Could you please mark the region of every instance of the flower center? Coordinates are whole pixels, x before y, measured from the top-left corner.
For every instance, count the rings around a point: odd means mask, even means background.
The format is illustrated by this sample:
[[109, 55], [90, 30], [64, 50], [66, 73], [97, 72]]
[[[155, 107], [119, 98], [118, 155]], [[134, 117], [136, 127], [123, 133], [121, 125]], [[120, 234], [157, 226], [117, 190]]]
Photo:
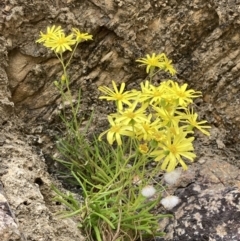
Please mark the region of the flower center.
[[143, 129], [147, 132], [148, 131], [152, 128], [147, 124], [142, 124]]
[[154, 97], [158, 97], [162, 95], [162, 92], [158, 91], [155, 91], [153, 94]]
[[176, 146], [172, 145], [170, 145], [169, 150], [171, 153], [175, 155], [177, 153], [177, 149]]
[[126, 113], [126, 116], [131, 119], [135, 119], [133, 118], [137, 115], [133, 112], [130, 112]]
[[114, 126], [112, 127], [111, 127], [110, 131], [114, 133], [118, 133], [120, 130], [120, 126]]
[[139, 147], [139, 151], [144, 154], [146, 154], [148, 151], [149, 150], [147, 144], [141, 144]]
[[180, 97], [186, 97], [185, 93], [181, 91], [177, 91], [177, 95]]
[[118, 100], [122, 100], [123, 99], [123, 95], [121, 94], [115, 94], [114, 97], [115, 98]]
[[149, 65], [153, 66], [157, 66], [159, 62], [158, 59], [149, 59]]
[[165, 135], [164, 135], [159, 132], [155, 133], [154, 132], [153, 136], [156, 141], [161, 142], [164, 140], [165, 140]]
[[65, 42], [65, 38], [62, 37], [58, 39], [57, 43], [58, 45], [62, 45], [65, 44], [66, 40]]

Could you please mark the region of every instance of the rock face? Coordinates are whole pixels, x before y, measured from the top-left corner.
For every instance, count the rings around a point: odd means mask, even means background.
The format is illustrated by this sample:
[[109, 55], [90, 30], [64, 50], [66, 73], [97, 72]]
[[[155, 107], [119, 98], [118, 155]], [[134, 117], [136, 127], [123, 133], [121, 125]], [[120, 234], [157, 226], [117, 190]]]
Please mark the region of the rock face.
[[[55, 220], [53, 213], [57, 208], [46, 200], [40, 190], [44, 190], [45, 197], [52, 195], [49, 186], [52, 180], [46, 171], [44, 159], [39, 157], [42, 149], [51, 155], [52, 138], [56, 135], [59, 122], [58, 115], [60, 102], [59, 95], [52, 82], [62, 75], [60, 66], [55, 56], [43, 47], [35, 43], [40, 31], [44, 31], [50, 25], [60, 25], [68, 32], [73, 26], [90, 33], [94, 36], [94, 40], [82, 44], [75, 54], [69, 72], [72, 82], [71, 87], [77, 91], [81, 87], [82, 97], [81, 116], [87, 120], [92, 110], [96, 108], [94, 124], [102, 129], [104, 115], [111, 107], [97, 99], [98, 95], [97, 86], [110, 83], [112, 79], [127, 83], [128, 88], [134, 87], [146, 77], [145, 70], [137, 66], [135, 59], [153, 52], [165, 52], [172, 60], [178, 71], [175, 80], [188, 83], [191, 88], [202, 91], [204, 100], [197, 103], [197, 109], [206, 120], [219, 131], [212, 133], [210, 139], [200, 145], [197, 151], [202, 159], [206, 153], [212, 153], [239, 167], [240, 115], [238, 108], [240, 100], [240, 84], [239, 69], [240, 51], [239, 47], [240, 5], [239, 0], [163, 0], [159, 1], [129, 0], [50, 0], [37, 0], [33, 1], [17, 0], [1, 0], [0, 5], [1, 9], [0, 20], [0, 113], [1, 135], [0, 139], [1, 163], [1, 178], [7, 199], [16, 217], [18, 225], [10, 214], [9, 220], [19, 226], [20, 231], [13, 234], [17, 237], [8, 240], [21, 240], [21, 231], [30, 240], [44, 241], [51, 240], [79, 240], [80, 235], [75, 228], [71, 229], [71, 219], [64, 227], [66, 221]], [[215, 240], [209, 233], [213, 232], [216, 240], [237, 240], [237, 233], [239, 222], [234, 214], [238, 212], [237, 200], [239, 200], [239, 194], [229, 183], [217, 191], [211, 182], [206, 184], [197, 178], [197, 182], [185, 188], [179, 194], [186, 205], [181, 207], [185, 213], [176, 213], [176, 220], [174, 225], [178, 227], [173, 234], [172, 240]], [[207, 217], [217, 221], [204, 224], [198, 219], [207, 215], [207, 207], [214, 206], [212, 202], [216, 202], [216, 211], [212, 210]], [[184, 220], [185, 224], [189, 223], [188, 211], [195, 224], [184, 231], [178, 220]], [[202, 213], [192, 206], [201, 201], [203, 197], [210, 203], [203, 203]], [[226, 214], [233, 218], [217, 224], [219, 217]], [[155, 80], [170, 77], [160, 73]], [[198, 236], [203, 228], [208, 237]], [[45, 183], [39, 188], [38, 177]], [[207, 156], [208, 165], [211, 166], [211, 156]], [[225, 204], [218, 209], [218, 203]], [[210, 230], [212, 226], [210, 224], [214, 225], [215, 231]], [[205, 192], [213, 187], [213, 192]], [[195, 193], [196, 189], [201, 190], [199, 194]]]
[[0, 187], [0, 236], [2, 241], [25, 241], [30, 240], [43, 241], [47, 240], [80, 241], [84, 239], [77, 227], [77, 223], [72, 219], [61, 219], [56, 213], [65, 209], [52, 200], [55, 195], [51, 189], [51, 183], [57, 184], [49, 175], [46, 171], [46, 166], [44, 160], [43, 155], [35, 150], [26, 141], [28, 140], [13, 127], [5, 126], [5, 131], [8, 130], [8, 133], [1, 132], [1, 137], [5, 139], [0, 147], [1, 159], [0, 168], [1, 166], [1, 180], [3, 188]]
[[240, 179], [239, 170], [225, 161], [220, 156], [216, 156], [211, 159], [206, 157], [198, 161], [201, 163], [196, 163], [191, 166], [188, 171], [182, 173], [182, 175], [179, 181], [174, 187], [170, 187], [173, 194], [179, 197], [182, 201], [172, 211], [175, 219], [166, 224], [166, 220], [161, 224], [165, 227], [167, 234], [162, 240], [187, 241], [194, 240], [208, 240], [215, 241], [222, 240], [226, 241], [230, 240], [234, 241], [238, 241], [240, 237], [240, 219]]
[[239, 200], [240, 194], [238, 188], [225, 188], [217, 192], [214, 188], [216, 187], [211, 185], [211, 190], [208, 186], [200, 185], [192, 185], [184, 190], [179, 196], [182, 200], [184, 204], [176, 214], [175, 217], [173, 238], [169, 240], [229, 240], [238, 241], [240, 236], [239, 227]]
[[35, 1], [31, 4], [26, 4], [25, 1], [16, 0], [11, 2], [6, 1], [2, 5], [3, 10], [1, 19], [2, 39], [2, 63], [6, 66], [1, 70], [3, 83], [8, 83], [17, 114], [23, 119], [45, 121], [52, 117], [51, 113], [57, 108], [58, 93], [51, 82], [61, 76], [59, 64], [54, 55], [35, 43], [40, 31], [44, 31], [46, 27], [53, 24], [61, 25], [67, 30], [77, 27], [94, 35], [94, 41], [82, 44], [74, 58], [70, 73], [75, 88], [82, 88], [83, 92], [84, 108], [88, 110], [99, 104], [96, 98], [97, 94], [96, 85], [107, 84], [112, 80], [128, 82], [130, 87], [146, 76], [143, 69], [137, 67], [135, 59], [153, 52], [165, 52], [173, 61], [178, 71], [177, 80], [189, 83], [194, 89], [202, 91], [204, 102], [200, 104], [200, 108], [204, 110], [204, 116], [213, 124], [230, 132], [225, 141], [229, 145], [238, 142], [240, 137], [236, 130], [240, 128], [240, 116], [236, 109], [239, 104], [239, 89], [240, 83], [238, 75], [239, 63], [239, 42], [240, 38], [238, 30], [239, 25], [240, 5], [239, 1], [215, 0], [208, 1], [204, 0], [182, 1], [173, 0], [155, 1], [119, 1], [115, 0], [97, 1], [53, 1], [47, 5], [44, 1]]

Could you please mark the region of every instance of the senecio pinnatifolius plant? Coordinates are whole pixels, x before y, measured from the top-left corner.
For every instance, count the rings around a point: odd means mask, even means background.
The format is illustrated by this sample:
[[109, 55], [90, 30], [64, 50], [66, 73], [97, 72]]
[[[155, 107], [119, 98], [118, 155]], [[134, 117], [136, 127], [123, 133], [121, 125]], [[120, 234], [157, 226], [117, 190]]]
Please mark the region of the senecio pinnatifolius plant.
[[[40, 32], [40, 37], [36, 42], [53, 51], [62, 65], [63, 73], [59, 80], [54, 82], [61, 95], [63, 106], [65, 102], [70, 103], [72, 118], [65, 117], [65, 107], [61, 116], [66, 128], [66, 137], [62, 138], [57, 145], [61, 157], [55, 159], [65, 166], [71, 173], [77, 185], [81, 187], [83, 200], [79, 201], [70, 193], [66, 194], [53, 187], [58, 196], [54, 199], [64, 204], [68, 209], [63, 217], [78, 215], [80, 221], [79, 226], [83, 231], [88, 241], [133, 241], [156, 236], [161, 236], [165, 235], [159, 228], [159, 219], [172, 216], [167, 214], [156, 214], [154, 209], [160, 202], [166, 210], [170, 210], [180, 202], [179, 198], [175, 196], [169, 196], [162, 198], [161, 194], [166, 189], [159, 183], [153, 185], [153, 180], [159, 171], [158, 166], [150, 171], [147, 166], [148, 161], [153, 158], [161, 164], [161, 169], [166, 170], [164, 180], [169, 186], [177, 182], [181, 174], [179, 169], [174, 170], [179, 163], [186, 170], [185, 158], [193, 162], [195, 156], [193, 142], [194, 128], [209, 136], [207, 129], [211, 127], [206, 125], [206, 121], [199, 121], [198, 116], [193, 109], [193, 99], [201, 96], [201, 92], [187, 89], [187, 84], [180, 85], [172, 80], [162, 81], [160, 85], [156, 86], [152, 84], [153, 76], [161, 70], [175, 76], [176, 71], [171, 62], [164, 53], [148, 55], [136, 61], [145, 67], [150, 79], [140, 83], [139, 90], [134, 89], [125, 92], [125, 83], [121, 83], [119, 89], [114, 81], [112, 81], [113, 89], [106, 86], [100, 86], [99, 89], [104, 95], [99, 98], [116, 103], [116, 112], [107, 116], [110, 128], [92, 141], [86, 140], [87, 126], [82, 134], [80, 130], [81, 122], [78, 115], [80, 105], [80, 92], [77, 103], [73, 101], [73, 97], [70, 87], [68, 68], [79, 43], [85, 41], [92, 40], [92, 36], [73, 27], [70, 34], [66, 35], [62, 28], [56, 25], [47, 28], [46, 33]], [[71, 51], [71, 55], [63, 55], [67, 51]], [[101, 141], [106, 136], [107, 141]]]
[[191, 89], [187, 89], [187, 84], [180, 85], [176, 82], [172, 80], [162, 81], [158, 86], [154, 86], [151, 82], [153, 76], [156, 72], [161, 70], [174, 75], [176, 71], [171, 62], [164, 53], [158, 54], [153, 53], [152, 55], [148, 55], [144, 58], [135, 60], [145, 66], [150, 79], [140, 83], [140, 90], [133, 89], [129, 91], [125, 91], [125, 83], [121, 83], [119, 90], [112, 80], [113, 89], [106, 86], [100, 86], [99, 89], [104, 95], [99, 97], [108, 101], [114, 101], [116, 104], [116, 113], [109, 114], [107, 118], [111, 127], [100, 135], [100, 140], [105, 134], [110, 145], [117, 142], [117, 145], [122, 145], [122, 139], [125, 137], [133, 139], [138, 145], [139, 150], [142, 154], [152, 157], [157, 161], [162, 161], [161, 169], [170, 172], [174, 170], [179, 163], [185, 171], [187, 168], [184, 158], [192, 162], [196, 156], [193, 147], [194, 136], [193, 138], [194, 129], [199, 129], [204, 135], [209, 135], [207, 129], [211, 126], [205, 125], [207, 121], [198, 121], [198, 114], [194, 112], [192, 105], [194, 99], [201, 96], [201, 92]]

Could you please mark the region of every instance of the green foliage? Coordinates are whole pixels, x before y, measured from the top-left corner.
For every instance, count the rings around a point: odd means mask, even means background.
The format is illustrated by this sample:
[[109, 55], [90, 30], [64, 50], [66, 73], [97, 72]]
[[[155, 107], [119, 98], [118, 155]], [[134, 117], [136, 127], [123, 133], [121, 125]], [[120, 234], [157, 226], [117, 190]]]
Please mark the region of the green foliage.
[[[164, 232], [158, 232], [159, 227], [158, 223], [159, 219], [172, 216], [170, 215], [155, 214], [152, 210], [160, 203], [162, 188], [159, 184], [158, 191], [158, 195], [152, 201], [141, 194], [141, 190], [150, 183], [156, 172], [147, 173], [146, 165], [149, 161], [139, 152], [131, 152], [136, 148], [127, 142], [129, 148], [124, 150], [122, 146], [113, 147], [104, 142], [96, 140], [89, 144], [88, 142], [82, 139], [79, 144], [77, 149], [73, 153], [71, 146], [68, 142], [63, 143], [59, 143], [59, 150], [67, 157], [62, 163], [70, 169], [72, 174], [82, 188], [84, 200], [81, 204], [76, 204], [76, 201], [71, 194], [67, 195], [63, 194], [56, 190], [59, 195], [56, 200], [64, 203], [72, 210], [63, 216], [66, 217], [79, 214], [80, 218], [80, 226], [88, 236], [88, 240], [125, 240], [123, 241], [141, 239], [145, 236], [162, 236]], [[138, 177], [139, 183], [134, 183], [134, 177]], [[74, 134], [81, 135], [79, 132]], [[80, 141], [81, 137], [76, 138]], [[148, 174], [148, 179], [145, 175]]]
[[[159, 231], [159, 219], [172, 216], [165, 214], [158, 214], [155, 209], [161, 201], [161, 193], [165, 190], [160, 184], [153, 186], [153, 181], [160, 169], [171, 171], [180, 163], [186, 169], [183, 158], [187, 158], [192, 161], [194, 157], [192, 142], [194, 138], [189, 136], [192, 132], [193, 128], [197, 128], [205, 134], [210, 134], [203, 128], [210, 128], [202, 125], [205, 121], [197, 122], [197, 115], [189, 106], [194, 98], [200, 96], [200, 92], [192, 90], [186, 90], [187, 85], [180, 86], [172, 80], [165, 81], [156, 87], [151, 84], [152, 77], [160, 70], [166, 71], [173, 75], [177, 72], [164, 54], [154, 55], [137, 60], [145, 66], [151, 80], [141, 83], [141, 90], [123, 91], [126, 84], [122, 83], [119, 90], [113, 80], [113, 90], [106, 86], [102, 86], [98, 89], [106, 95], [99, 98], [116, 102], [116, 112], [108, 116], [110, 128], [101, 134], [99, 138], [95, 136], [91, 142], [85, 137], [92, 120], [90, 120], [84, 131], [80, 132], [81, 120], [78, 119], [78, 112], [81, 106], [81, 97], [79, 93], [78, 103], [74, 103], [70, 85], [70, 81], [67, 70], [78, 44], [83, 41], [92, 40], [92, 36], [86, 33], [82, 33], [77, 29], [73, 28], [71, 32], [67, 37], [61, 27], [52, 26], [47, 28], [46, 33], [41, 33], [37, 42], [54, 51], [63, 68], [63, 74], [60, 80], [53, 82], [61, 95], [63, 104], [70, 103], [72, 119], [66, 118], [64, 109], [61, 117], [66, 129], [66, 134], [64, 138], [60, 139], [57, 145], [60, 155], [57, 160], [70, 171], [76, 185], [80, 186], [82, 190], [80, 194], [83, 199], [79, 201], [73, 193], [63, 193], [54, 186], [53, 190], [58, 194], [55, 198], [67, 207], [67, 211], [62, 213], [62, 217], [78, 216], [79, 226], [89, 241], [128, 241], [143, 240], [147, 237], [162, 236], [163, 232]], [[153, 157], [158, 161], [164, 160], [161, 165], [157, 164], [154, 169], [149, 170], [148, 166]], [[66, 51], [72, 51], [69, 59], [65, 61], [62, 54]], [[107, 142], [101, 140], [105, 134], [107, 138]]]

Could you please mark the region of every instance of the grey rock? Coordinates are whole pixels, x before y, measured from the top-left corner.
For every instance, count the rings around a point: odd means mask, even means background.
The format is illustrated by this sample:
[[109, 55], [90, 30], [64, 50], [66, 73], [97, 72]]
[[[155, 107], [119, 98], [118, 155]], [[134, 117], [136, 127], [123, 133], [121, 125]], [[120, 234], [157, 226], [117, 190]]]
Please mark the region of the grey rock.
[[[175, 195], [180, 198], [181, 202], [177, 206], [173, 208], [172, 212], [174, 218], [168, 220], [168, 223], [162, 223], [162, 227], [165, 226], [165, 230], [167, 234], [162, 240], [182, 241], [200, 240], [223, 241], [236, 241], [240, 240], [240, 171], [228, 163], [220, 160], [212, 160], [208, 159], [204, 164], [195, 163], [190, 167], [188, 171], [182, 174], [182, 178], [171, 191]], [[182, 180], [184, 184], [182, 185]]]

